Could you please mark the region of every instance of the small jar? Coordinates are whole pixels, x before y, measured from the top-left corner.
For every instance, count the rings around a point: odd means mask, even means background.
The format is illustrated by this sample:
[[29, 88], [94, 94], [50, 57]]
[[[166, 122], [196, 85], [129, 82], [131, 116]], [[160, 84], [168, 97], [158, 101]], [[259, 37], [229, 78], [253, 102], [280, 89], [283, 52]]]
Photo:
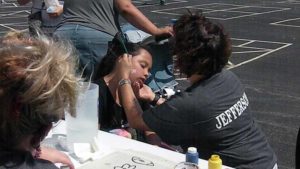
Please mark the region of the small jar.
[[186, 162], [188, 162], [193, 163], [198, 165], [198, 161], [199, 155], [197, 151], [197, 148], [193, 147], [189, 147], [186, 154]]
[[208, 169], [222, 169], [222, 161], [219, 156], [220, 155], [211, 155], [211, 157], [208, 161]]

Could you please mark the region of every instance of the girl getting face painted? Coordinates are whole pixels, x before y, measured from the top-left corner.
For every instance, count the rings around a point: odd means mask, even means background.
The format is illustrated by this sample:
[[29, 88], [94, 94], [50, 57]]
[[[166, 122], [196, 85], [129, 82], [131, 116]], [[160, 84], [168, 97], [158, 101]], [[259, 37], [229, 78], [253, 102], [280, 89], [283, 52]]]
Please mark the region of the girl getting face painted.
[[134, 87], [139, 88], [139, 89], [143, 87], [145, 80], [149, 77], [149, 73], [152, 65], [152, 57], [150, 53], [146, 50], [142, 48], [140, 48], [137, 52], [138, 54], [132, 57], [132, 69], [129, 78], [131, 80], [133, 88]]
[[[113, 41], [109, 44], [109, 48], [107, 54], [102, 61], [98, 67], [98, 71], [94, 77], [94, 82], [98, 84], [100, 88], [99, 93], [99, 122], [101, 130], [112, 131], [112, 132], [116, 129], [123, 129], [127, 131], [134, 137], [128, 126], [127, 119], [124, 112], [119, 100], [118, 91], [119, 84], [118, 71], [119, 71], [118, 62], [122, 59], [123, 55], [130, 55], [131, 59], [131, 63], [130, 72], [127, 80], [131, 81], [131, 85], [137, 97], [141, 96], [141, 92], [147, 87], [144, 83], [149, 76], [152, 65], [152, 57], [147, 46], [137, 43], [128, 43], [121, 39], [120, 40], [120, 36], [116, 36]], [[150, 89], [145, 91], [151, 93], [149, 94], [143, 94], [147, 96], [154, 93]]]

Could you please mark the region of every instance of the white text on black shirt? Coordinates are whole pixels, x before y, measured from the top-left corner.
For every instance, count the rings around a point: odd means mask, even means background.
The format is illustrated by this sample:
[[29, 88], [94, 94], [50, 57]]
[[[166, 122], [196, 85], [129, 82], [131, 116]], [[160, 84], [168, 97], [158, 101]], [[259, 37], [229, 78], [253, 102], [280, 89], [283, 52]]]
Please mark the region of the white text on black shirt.
[[244, 93], [242, 97], [237, 102], [227, 110], [216, 117], [217, 122], [216, 127], [217, 129], [221, 129], [221, 128], [226, 126], [232, 122], [236, 119], [242, 114], [249, 104], [248, 98], [247, 97], [245, 93]]

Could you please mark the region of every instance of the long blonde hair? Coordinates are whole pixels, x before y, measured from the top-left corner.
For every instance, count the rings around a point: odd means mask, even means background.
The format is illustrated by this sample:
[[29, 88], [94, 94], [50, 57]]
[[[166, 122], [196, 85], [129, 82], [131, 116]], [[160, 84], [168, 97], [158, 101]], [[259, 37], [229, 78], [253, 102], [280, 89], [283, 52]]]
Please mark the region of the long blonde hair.
[[0, 41], [0, 148], [12, 148], [16, 146], [20, 143], [22, 138], [32, 134], [43, 135], [47, 133], [42, 133], [41, 128], [51, 125], [51, 123], [63, 117], [65, 110], [74, 116], [76, 112], [77, 89], [79, 78], [76, 77], [75, 72], [76, 58], [74, 55], [73, 47], [67, 43], [63, 42], [55, 42], [48, 38], [41, 36], [34, 38], [27, 36], [22, 33], [15, 32], [9, 33]]

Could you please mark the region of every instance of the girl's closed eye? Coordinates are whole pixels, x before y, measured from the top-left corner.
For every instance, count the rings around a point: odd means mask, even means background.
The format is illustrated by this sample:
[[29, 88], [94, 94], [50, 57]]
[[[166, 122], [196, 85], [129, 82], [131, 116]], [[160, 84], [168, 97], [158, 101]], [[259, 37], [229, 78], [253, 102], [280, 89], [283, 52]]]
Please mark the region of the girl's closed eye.
[[147, 64], [143, 62], [144, 63], [140, 63], [140, 65], [142, 68], [146, 68], [147, 66]]
[[143, 68], [144, 69], [149, 67], [149, 64], [147, 62], [143, 61], [139, 62], [139, 63], [142, 69]]

